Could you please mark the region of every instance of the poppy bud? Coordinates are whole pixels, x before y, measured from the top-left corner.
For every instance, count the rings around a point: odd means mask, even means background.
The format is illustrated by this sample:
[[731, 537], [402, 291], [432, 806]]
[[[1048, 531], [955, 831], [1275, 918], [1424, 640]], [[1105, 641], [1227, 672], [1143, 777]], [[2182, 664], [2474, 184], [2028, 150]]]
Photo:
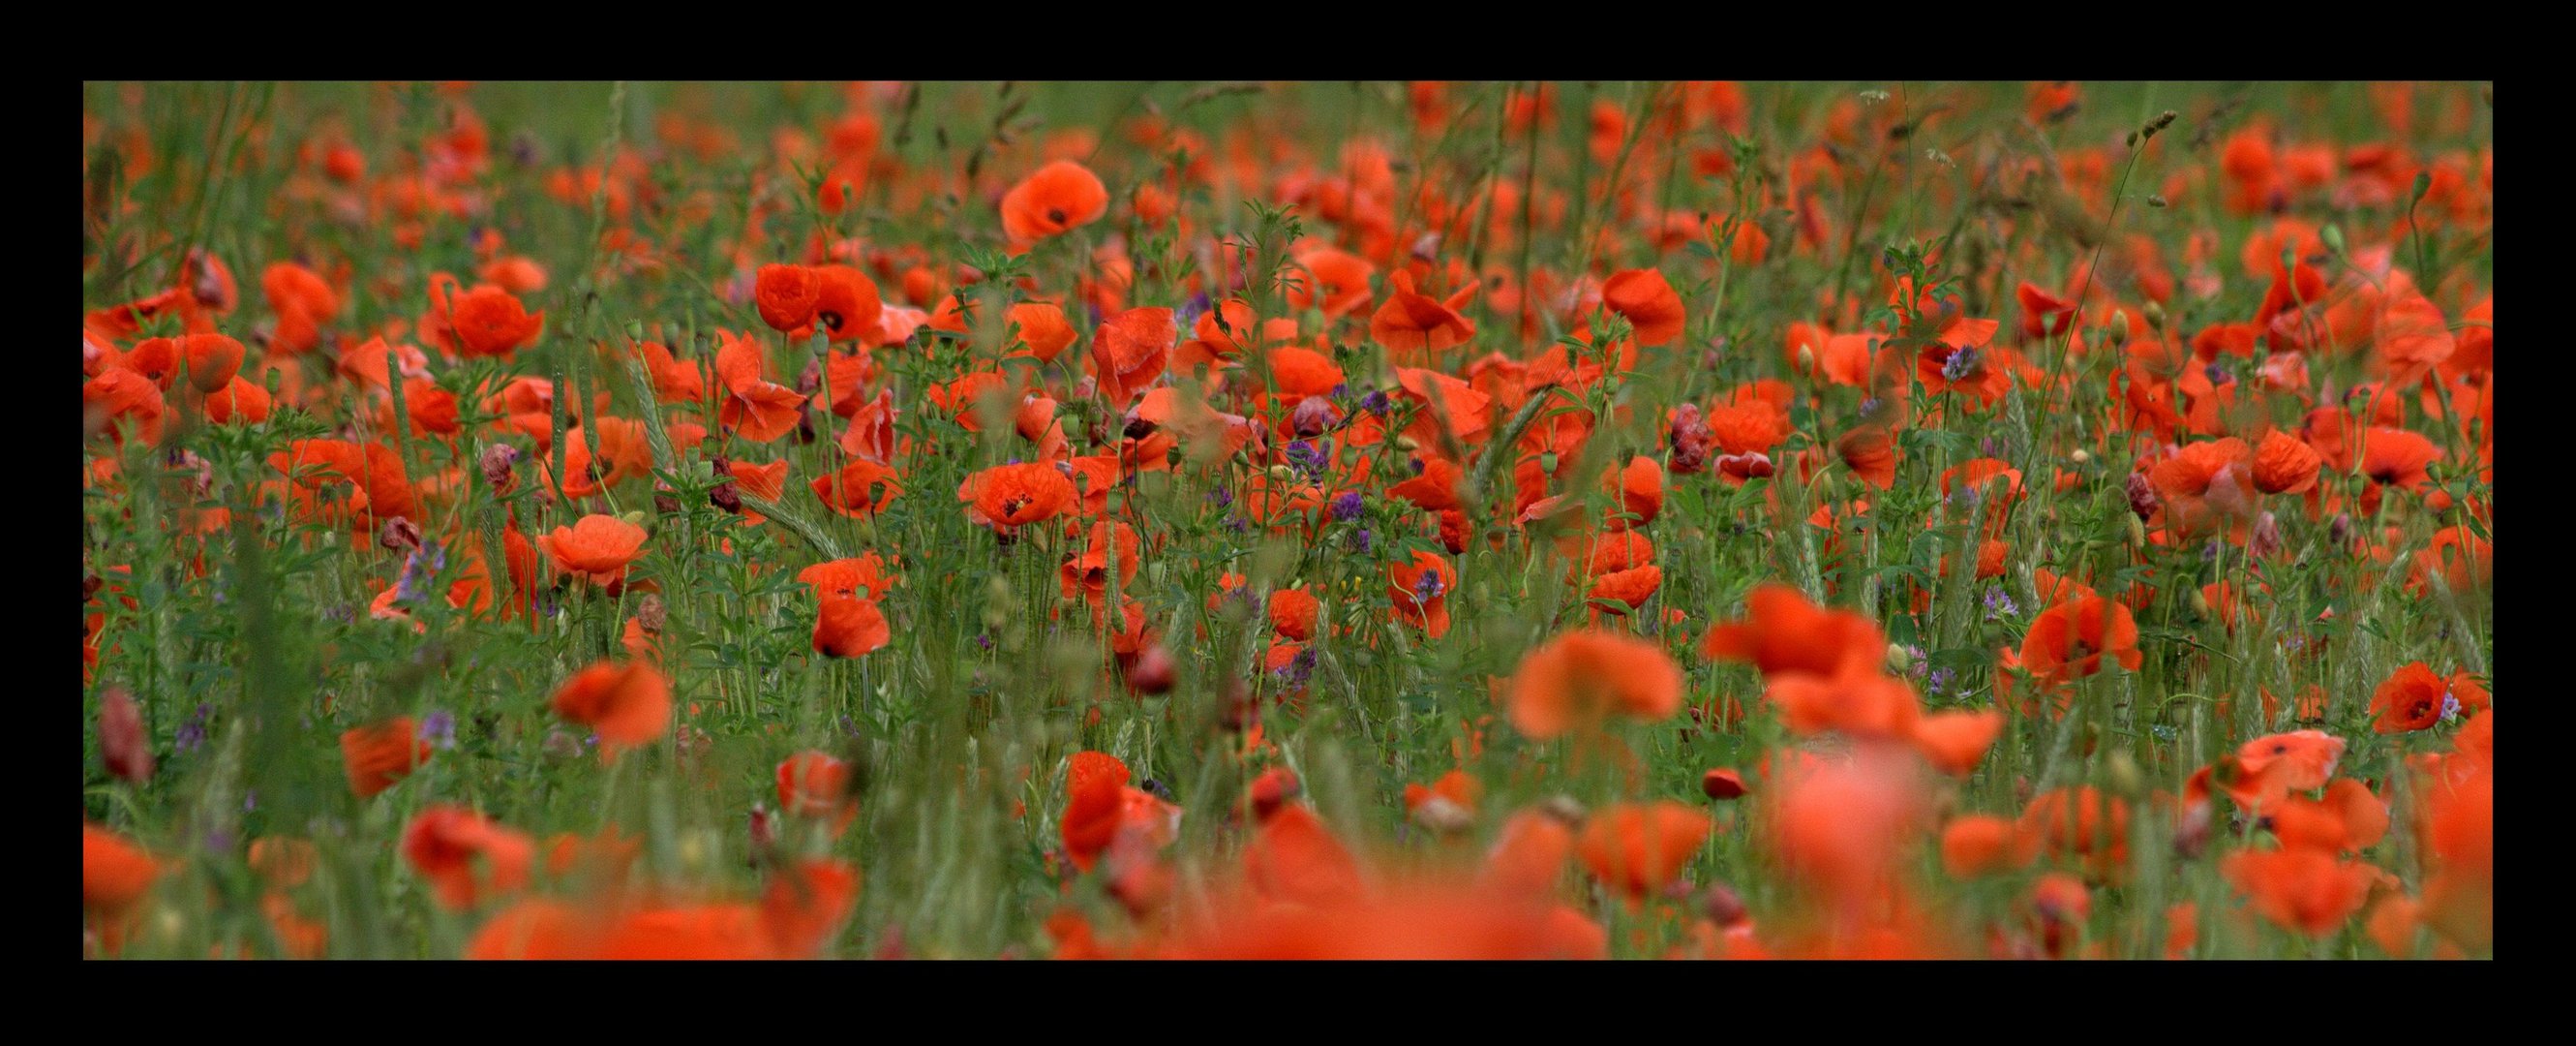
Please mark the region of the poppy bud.
[[678, 853], [683, 869], [692, 872], [702, 869], [712, 848], [707, 836], [713, 834], [710, 830], [703, 832], [690, 834], [683, 838], [678, 847]]
[[1271, 466], [1268, 471], [1269, 477], [1276, 482], [1291, 482], [1295, 479], [1296, 473], [1290, 466], [1283, 464]]
[[1218, 727], [1228, 732], [1239, 733], [1257, 726], [1261, 720], [1261, 706], [1240, 679], [1229, 680], [1218, 710]]
[[2131, 472], [2127, 477], [2125, 491], [2134, 516], [2140, 518], [2152, 515], [2161, 502], [2152, 483], [2143, 472]]
[[1581, 803], [1569, 796], [1559, 795], [1543, 801], [1537, 805], [1538, 812], [1556, 819], [1570, 827], [1579, 827], [1586, 818], [1587, 812]]
[[415, 551], [420, 549], [422, 537], [419, 528], [405, 517], [395, 516], [383, 521], [377, 531], [378, 544], [383, 548], [394, 551]]
[[2162, 305], [2151, 299], [2142, 307], [2142, 314], [2152, 330], [2163, 332], [2168, 317]]
[[2212, 819], [2206, 808], [2184, 814], [2177, 824], [2174, 837], [2174, 846], [2177, 854], [2185, 858], [2196, 858], [2204, 852], [2211, 835]]
[[1311, 396], [1300, 402], [1292, 413], [1292, 423], [1298, 436], [1302, 438], [1312, 438], [1320, 435], [1330, 428], [1335, 419], [1333, 404], [1326, 398]]
[[1253, 810], [1257, 820], [1266, 820], [1282, 806], [1302, 794], [1302, 783], [1294, 772], [1284, 767], [1275, 767], [1266, 771], [1255, 780], [1250, 789]]
[[2108, 777], [2115, 793], [2127, 796], [2136, 796], [2144, 791], [2144, 780], [2141, 770], [2133, 756], [2123, 750], [2112, 754], [2108, 762]]
[[488, 486], [492, 487], [496, 493], [506, 494], [514, 488], [516, 476], [514, 469], [519, 456], [517, 448], [507, 444], [496, 444], [487, 447], [480, 453], [479, 466]]
[[1730, 928], [1745, 923], [1749, 918], [1749, 912], [1738, 894], [1723, 884], [1712, 884], [1705, 890], [1702, 900], [1702, 908], [1705, 915], [1721, 928]]
[[1127, 675], [1128, 684], [1139, 692], [1146, 694], [1162, 694], [1171, 690], [1176, 680], [1176, 666], [1173, 658], [1159, 642], [1149, 645], [1138, 657], [1137, 662]]
[[2346, 254], [2346, 248], [2344, 236], [2339, 226], [2335, 224], [2328, 224], [2318, 232], [2321, 240], [2332, 252], [2338, 255]]
[[1886, 661], [1889, 671], [1893, 673], [1902, 674], [1907, 671], [1911, 663], [1910, 653], [1906, 647], [1900, 644], [1890, 643], [1886, 652]]
[[1446, 797], [1435, 795], [1424, 800], [1410, 812], [1414, 822], [1439, 835], [1453, 835], [1472, 827], [1475, 818], [1471, 811]]
[[2265, 558], [2277, 553], [2283, 548], [2284, 542], [2276, 516], [2267, 510], [2259, 516], [2253, 526], [2247, 545], [2248, 554], [2258, 558]]
[[131, 784], [140, 785], [148, 781], [153, 771], [154, 762], [149, 740], [138, 707], [124, 687], [110, 687], [102, 693], [99, 727], [102, 753], [106, 767], [112, 775]]
[[638, 527], [645, 527], [649, 518], [642, 510], [633, 510], [623, 514], [620, 518], [625, 522]]
[[752, 859], [755, 864], [773, 848], [777, 838], [776, 820], [767, 811], [764, 804], [756, 802], [750, 811], [748, 830]]
[[2148, 539], [2142, 520], [2134, 514], [2125, 518], [2127, 540], [2133, 547], [2144, 548], [2148, 546]]
[[2077, 465], [2087, 464], [2091, 459], [2089, 452], [2081, 448], [2077, 448], [2070, 454], [2070, 460]]
[[1797, 362], [1799, 370], [1803, 372], [1814, 370], [1816, 363], [1816, 353], [1810, 344], [1803, 342], [1798, 345]]

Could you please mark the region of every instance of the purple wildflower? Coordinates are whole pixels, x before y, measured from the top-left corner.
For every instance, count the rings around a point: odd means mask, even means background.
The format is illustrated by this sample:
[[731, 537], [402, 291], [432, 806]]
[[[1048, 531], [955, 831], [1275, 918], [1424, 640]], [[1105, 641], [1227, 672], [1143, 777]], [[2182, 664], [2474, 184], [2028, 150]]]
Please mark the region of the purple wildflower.
[[442, 709], [433, 709], [426, 715], [416, 731], [417, 739], [431, 743], [435, 747], [442, 750], [452, 750], [455, 746], [456, 717], [449, 711]]

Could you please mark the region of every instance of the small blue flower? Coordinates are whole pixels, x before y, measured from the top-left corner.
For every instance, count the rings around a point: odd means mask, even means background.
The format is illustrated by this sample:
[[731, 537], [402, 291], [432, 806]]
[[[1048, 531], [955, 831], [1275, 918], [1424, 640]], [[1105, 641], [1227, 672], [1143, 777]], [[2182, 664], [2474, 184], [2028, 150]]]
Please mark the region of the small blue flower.
[[1991, 621], [2000, 618], [2008, 619], [2018, 616], [2019, 609], [2008, 593], [1998, 586], [1988, 589], [1984, 601], [1986, 608], [1985, 619]]
[[1433, 571], [1425, 571], [1414, 585], [1414, 593], [1417, 604], [1427, 604], [1432, 600], [1440, 597], [1445, 590], [1445, 585], [1440, 575]]
[[203, 745], [207, 738], [207, 720], [211, 713], [211, 705], [200, 703], [191, 718], [180, 725], [174, 736], [175, 747], [181, 752], [191, 752]]
[[1346, 522], [1357, 518], [1363, 513], [1365, 502], [1363, 495], [1356, 491], [1348, 491], [1336, 496], [1330, 504], [1331, 515], [1335, 521]]
[[1941, 375], [1948, 382], [1958, 382], [1963, 380], [1976, 370], [1980, 362], [1980, 354], [1972, 347], [1963, 347], [1954, 352], [1942, 366]]
[[431, 743], [435, 747], [442, 750], [452, 750], [455, 746], [456, 716], [443, 709], [433, 709], [424, 718], [416, 732], [417, 739]]
[[1321, 447], [1309, 441], [1300, 440], [1291, 443], [1285, 452], [1290, 464], [1311, 478], [1319, 478], [1330, 467], [1330, 457]]

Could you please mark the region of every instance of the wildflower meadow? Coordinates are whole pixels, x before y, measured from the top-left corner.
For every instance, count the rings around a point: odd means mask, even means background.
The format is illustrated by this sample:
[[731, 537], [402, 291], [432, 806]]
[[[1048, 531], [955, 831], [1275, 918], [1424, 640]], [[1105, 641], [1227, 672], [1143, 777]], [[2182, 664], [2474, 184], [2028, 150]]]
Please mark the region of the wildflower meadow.
[[83, 954], [86, 959], [911, 958], [2431, 959], [2493, 956], [2492, 87], [2469, 83], [91, 83], [83, 85]]

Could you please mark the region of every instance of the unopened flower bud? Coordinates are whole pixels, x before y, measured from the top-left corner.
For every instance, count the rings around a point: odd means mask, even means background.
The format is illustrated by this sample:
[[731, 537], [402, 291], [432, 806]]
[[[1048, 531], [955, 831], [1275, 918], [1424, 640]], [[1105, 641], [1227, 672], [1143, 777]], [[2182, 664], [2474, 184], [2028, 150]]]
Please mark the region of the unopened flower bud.
[[107, 768], [112, 775], [131, 784], [140, 785], [148, 781], [154, 769], [154, 760], [148, 735], [138, 706], [124, 687], [109, 687], [101, 695], [99, 727], [102, 755]]
[[1702, 898], [1702, 910], [1709, 920], [1722, 928], [1737, 926], [1748, 920], [1750, 913], [1738, 894], [1724, 884], [1712, 884], [1705, 891]]
[[2284, 541], [2277, 518], [2272, 512], [2266, 511], [2261, 514], [2254, 523], [2247, 544], [2248, 555], [2258, 558], [2267, 558], [2279, 552], [2284, 546]]
[[727, 478], [709, 491], [710, 504], [729, 513], [739, 514], [744, 510], [738, 485], [727, 472]]
[[2134, 516], [2140, 519], [2153, 514], [2159, 505], [2160, 500], [2152, 483], [2144, 473], [2134, 471], [2128, 475], [2125, 485], [2126, 494]]
[[478, 463], [483, 477], [495, 493], [508, 494], [516, 485], [515, 466], [521, 454], [516, 447], [506, 444], [496, 444], [487, 447], [481, 452]]
[[1302, 438], [1312, 438], [1320, 435], [1329, 429], [1337, 419], [1335, 408], [1329, 400], [1318, 396], [1309, 396], [1298, 404], [1291, 416], [1292, 424], [1297, 435]]
[[1434, 795], [1425, 799], [1411, 811], [1412, 821], [1437, 834], [1453, 835], [1472, 827], [1475, 818], [1470, 811], [1444, 796]]
[[1147, 646], [1127, 675], [1127, 682], [1137, 691], [1144, 694], [1163, 694], [1171, 690], [1176, 681], [1176, 664], [1169, 652], [1158, 642]]
[[377, 531], [377, 543], [385, 549], [401, 552], [417, 551], [421, 546], [422, 535], [419, 528], [405, 517], [395, 516], [384, 519]]
[[2135, 796], [2144, 792], [2145, 784], [2143, 774], [2135, 759], [2126, 751], [2113, 752], [2108, 762], [2108, 778], [2116, 795]]

